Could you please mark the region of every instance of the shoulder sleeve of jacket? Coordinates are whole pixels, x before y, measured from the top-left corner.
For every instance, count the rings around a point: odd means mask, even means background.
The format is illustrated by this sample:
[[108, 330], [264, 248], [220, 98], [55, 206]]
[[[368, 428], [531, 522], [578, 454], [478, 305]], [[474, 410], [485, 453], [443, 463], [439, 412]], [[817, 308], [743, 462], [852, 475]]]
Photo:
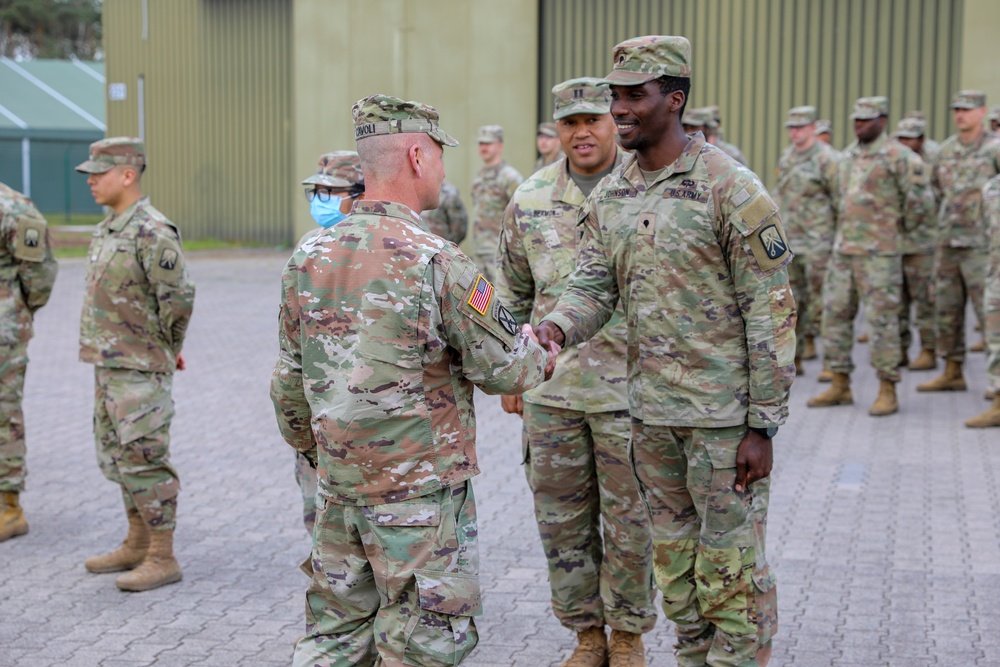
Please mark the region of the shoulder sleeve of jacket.
[[523, 232], [521, 228], [521, 215], [518, 205], [520, 198], [519, 193], [524, 190], [518, 189], [505, 210], [502, 221], [496, 259], [497, 273], [497, 287], [500, 298], [507, 304], [517, 322], [523, 323], [529, 321], [535, 298], [535, 285], [530, 263], [525, 247]]

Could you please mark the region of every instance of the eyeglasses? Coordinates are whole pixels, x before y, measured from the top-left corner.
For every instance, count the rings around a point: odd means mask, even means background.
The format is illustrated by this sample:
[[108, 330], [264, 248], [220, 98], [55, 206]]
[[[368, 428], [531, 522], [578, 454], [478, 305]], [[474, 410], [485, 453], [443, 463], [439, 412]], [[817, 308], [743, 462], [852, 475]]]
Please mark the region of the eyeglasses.
[[312, 202], [316, 197], [322, 202], [328, 202], [333, 197], [339, 197], [342, 199], [351, 199], [359, 197], [361, 193], [357, 192], [352, 192], [343, 190], [335, 192], [327, 189], [311, 188], [306, 187], [304, 193], [307, 201]]

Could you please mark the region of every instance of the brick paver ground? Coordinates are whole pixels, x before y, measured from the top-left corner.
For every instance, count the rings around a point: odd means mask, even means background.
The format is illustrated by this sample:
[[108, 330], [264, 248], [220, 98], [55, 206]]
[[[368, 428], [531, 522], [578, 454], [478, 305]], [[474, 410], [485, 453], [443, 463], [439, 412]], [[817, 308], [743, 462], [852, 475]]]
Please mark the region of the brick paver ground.
[[[83, 260], [65, 260], [52, 302], [38, 315], [25, 391], [30, 474], [23, 502], [32, 528], [29, 535], [0, 544], [0, 666], [76, 666], [289, 665], [294, 638], [302, 631], [305, 578], [296, 568], [308, 551], [291, 451], [278, 437], [266, 387], [275, 356], [276, 285], [285, 256], [274, 253], [194, 255], [189, 263], [199, 291], [185, 354], [190, 370], [177, 375], [172, 453], [183, 482], [176, 542], [185, 580], [156, 591], [129, 595], [116, 590], [113, 575], [90, 575], [82, 568], [85, 557], [117, 545], [126, 525], [117, 491], [97, 470], [91, 437], [92, 369], [77, 361], [77, 330], [83, 275]], [[793, 390], [791, 421], [777, 437], [768, 551], [779, 578], [780, 627], [771, 664], [786, 667], [955, 666], [1000, 664], [1000, 533], [997, 519], [1000, 430], [965, 430], [960, 421], [984, 409], [984, 355], [972, 355], [967, 373], [971, 391], [951, 394], [917, 394], [914, 386], [932, 374], [903, 372], [901, 414], [876, 420], [865, 413], [878, 390], [863, 346], [857, 346], [854, 407], [807, 411], [804, 400], [823, 388], [814, 381], [820, 362], [809, 362]], [[545, 568], [520, 463], [519, 421], [500, 412], [498, 399], [479, 395], [479, 454], [484, 472], [475, 482], [480, 511], [485, 615], [480, 621], [481, 643], [466, 664], [476, 667], [556, 667], [575, 642], [549, 613]], [[662, 618], [646, 639], [650, 665], [673, 665], [671, 626]]]

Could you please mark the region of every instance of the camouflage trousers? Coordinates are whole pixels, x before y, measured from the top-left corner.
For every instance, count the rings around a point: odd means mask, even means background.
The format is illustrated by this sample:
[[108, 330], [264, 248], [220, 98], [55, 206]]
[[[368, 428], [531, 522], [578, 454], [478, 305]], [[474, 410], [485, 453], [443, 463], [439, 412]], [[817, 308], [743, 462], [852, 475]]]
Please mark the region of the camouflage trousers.
[[935, 310], [935, 326], [938, 355], [947, 359], [960, 362], [964, 361], [966, 351], [965, 338], [965, 318], [967, 301], [971, 300], [979, 321], [984, 323], [983, 296], [988, 260], [987, 251], [979, 249], [939, 246], [935, 254], [934, 270]]
[[734, 491], [737, 447], [747, 433], [746, 426], [719, 428], [689, 428], [647, 425], [634, 420], [632, 430], [631, 461], [651, 518], [656, 581], [663, 596], [663, 608], [667, 617], [674, 622], [678, 641], [675, 652], [679, 667], [764, 667], [770, 658], [772, 638], [777, 629], [776, 581], [765, 558], [765, 535], [770, 479], [758, 480], [742, 493]]
[[991, 391], [1000, 392], [1000, 256], [992, 257], [984, 292], [984, 337], [986, 341], [988, 357], [987, 364], [987, 386]]
[[576, 632], [606, 625], [635, 634], [651, 631], [656, 621], [649, 522], [627, 456], [631, 425], [628, 411], [589, 414], [525, 402], [524, 407], [525, 474], [533, 495], [535, 516], [548, 565], [553, 611], [562, 625]]
[[460, 663], [479, 642], [473, 616], [481, 614], [477, 519], [471, 481], [424, 496], [390, 504], [359, 506], [336, 504], [322, 495], [317, 496], [317, 524], [313, 536], [313, 576], [306, 598], [306, 634], [296, 642], [293, 663], [295, 667], [403, 666], [451, 667]]
[[854, 340], [854, 321], [858, 311], [859, 297], [864, 304], [868, 331], [871, 339], [871, 361], [879, 380], [900, 381], [898, 366], [901, 357], [900, 324], [899, 318], [902, 284], [902, 261], [900, 256], [845, 255], [833, 253], [824, 285], [823, 339], [824, 343], [824, 361], [831, 371], [849, 374], [854, 370], [852, 355]]
[[25, 489], [26, 465], [26, 453], [24, 423], [22, 408], [24, 379], [28, 360], [27, 353], [27, 342], [11, 345], [0, 345], [0, 406], [0, 491], [9, 492], [21, 492]]
[[171, 395], [172, 375], [125, 369], [95, 367], [95, 395], [94, 428], [98, 464], [105, 478], [120, 485], [126, 509], [135, 508], [146, 524], [153, 530], [171, 530], [175, 528], [177, 497], [180, 487], [178, 475], [169, 462], [169, 426], [175, 411]]
[[823, 284], [831, 252], [797, 252], [788, 267], [789, 280], [799, 315], [796, 324], [796, 357], [801, 357], [804, 352], [807, 337], [820, 337], [823, 305]]
[[301, 492], [303, 504], [303, 520], [308, 533], [312, 534], [316, 518], [317, 471], [302, 453], [296, 452], [295, 467], [295, 478]]
[[902, 255], [903, 282], [901, 294], [900, 326], [901, 350], [909, 350], [912, 342], [911, 323], [911, 308], [913, 312], [913, 323], [920, 334], [920, 344], [922, 349], [935, 350], [934, 303], [934, 291], [933, 280], [934, 258], [933, 254], [906, 254]]

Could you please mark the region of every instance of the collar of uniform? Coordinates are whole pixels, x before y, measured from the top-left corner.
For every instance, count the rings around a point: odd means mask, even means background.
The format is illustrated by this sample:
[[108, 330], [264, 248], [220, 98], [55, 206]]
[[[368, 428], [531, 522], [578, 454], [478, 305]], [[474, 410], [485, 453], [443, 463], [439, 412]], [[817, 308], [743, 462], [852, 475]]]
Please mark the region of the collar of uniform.
[[857, 140], [853, 143], [851, 152], [860, 155], [874, 155], [882, 151], [884, 147], [885, 147], [889, 137], [886, 133], [882, 133], [881, 135], [868, 145], [863, 145]]
[[405, 205], [399, 203], [381, 200], [359, 200], [354, 203], [351, 214], [367, 214], [399, 218], [409, 221], [423, 229], [427, 229], [426, 225], [414, 211]]
[[[552, 192], [551, 201], [556, 202], [561, 202], [581, 207], [586, 198], [573, 180], [569, 173], [569, 162], [567, 157], [563, 157], [559, 171], [559, 175]], [[622, 164], [629, 154], [623, 150], [620, 146], [616, 146], [616, 156], [612, 168], [612, 172]]]
[[118, 232], [125, 228], [125, 227], [140, 207], [148, 204], [149, 200], [148, 196], [143, 196], [135, 202], [128, 208], [121, 213], [112, 216], [108, 222], [109, 231]]
[[623, 175], [634, 187], [642, 186], [643, 189], [650, 189], [657, 183], [674, 175], [691, 171], [694, 167], [703, 149], [707, 143], [702, 132], [698, 131], [689, 136], [689, 140], [679, 157], [672, 163], [664, 167], [655, 181], [647, 186], [638, 164], [638, 157], [634, 153], [627, 159], [623, 171]]

